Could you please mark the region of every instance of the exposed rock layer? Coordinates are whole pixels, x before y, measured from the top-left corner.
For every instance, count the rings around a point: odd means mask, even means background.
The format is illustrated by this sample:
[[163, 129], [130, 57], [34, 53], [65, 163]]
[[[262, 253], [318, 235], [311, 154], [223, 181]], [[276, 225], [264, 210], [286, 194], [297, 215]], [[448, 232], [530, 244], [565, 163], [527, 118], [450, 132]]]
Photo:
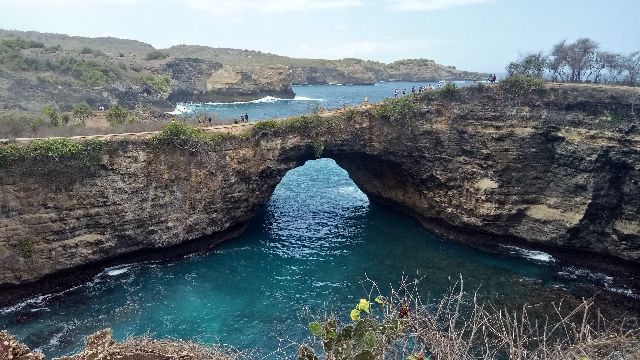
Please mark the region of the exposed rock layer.
[[640, 104], [640, 90], [631, 88], [557, 85], [549, 87], [542, 94], [517, 97], [495, 88], [463, 91], [457, 100], [446, 99], [436, 93], [428, 93], [406, 111], [390, 113], [371, 107], [336, 114], [331, 127], [300, 126], [270, 131], [254, 131], [251, 136], [228, 137], [207, 150], [193, 153], [172, 149], [154, 149], [146, 139], [127, 139], [108, 142], [99, 167], [57, 171], [37, 161], [10, 165], [0, 172], [0, 285], [28, 283], [49, 274], [139, 250], [166, 247], [243, 225], [265, 204], [286, 172], [314, 158], [314, 148], [324, 147], [323, 156], [335, 159], [365, 193], [376, 199], [407, 208], [422, 219], [473, 232], [610, 255], [640, 263], [640, 142], [636, 104]]

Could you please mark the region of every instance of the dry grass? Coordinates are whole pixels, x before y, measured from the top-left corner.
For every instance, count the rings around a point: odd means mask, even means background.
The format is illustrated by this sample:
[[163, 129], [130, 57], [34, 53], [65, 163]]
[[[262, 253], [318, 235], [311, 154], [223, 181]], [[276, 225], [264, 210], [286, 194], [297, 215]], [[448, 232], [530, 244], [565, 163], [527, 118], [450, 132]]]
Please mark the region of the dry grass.
[[[577, 307], [569, 308], [560, 303], [549, 305], [549, 312], [542, 316], [529, 316], [534, 305], [526, 305], [516, 311], [501, 309], [479, 303], [477, 295], [465, 292], [462, 279], [451, 288], [448, 296], [436, 303], [423, 302], [418, 292], [418, 282], [404, 279], [398, 289], [392, 289], [381, 305], [372, 305], [372, 312], [365, 320], [375, 322], [376, 345], [364, 348], [371, 356], [362, 359], [460, 360], [482, 359], [493, 360], [511, 359], [516, 360], [553, 360], [640, 359], [640, 329], [624, 320], [609, 321], [602, 316], [591, 300], [584, 299]], [[363, 348], [354, 335], [352, 343], [345, 346], [336, 340], [327, 348], [326, 338], [312, 340], [312, 345], [303, 347], [298, 354], [298, 359], [314, 359], [308, 354], [308, 349], [321, 349], [326, 359], [340, 360], [350, 358]], [[325, 326], [334, 326], [340, 340], [341, 330], [348, 326], [358, 327], [357, 322], [334, 325], [339, 317], [332, 316], [320, 321]], [[393, 334], [382, 329], [389, 324], [400, 324], [401, 332]], [[381, 292], [374, 283], [370, 282], [370, 299]], [[333, 349], [341, 347], [349, 349], [350, 357], [343, 357]]]
[[[78, 121], [74, 121], [75, 125], [65, 126], [51, 126], [48, 124], [43, 124], [36, 126], [31, 125], [37, 118], [30, 114], [17, 112], [0, 112], [0, 139], [33, 138], [62, 137], [102, 135], [113, 134], [136, 133], [153, 132], [158, 131], [173, 120], [174, 118], [166, 116], [152, 121], [140, 121], [133, 124], [129, 124], [110, 127], [104, 118], [99, 112], [87, 120], [86, 127], [78, 125]], [[216, 114], [210, 113], [200, 113], [198, 114], [179, 118], [179, 120], [187, 123], [193, 125], [205, 127], [232, 124], [233, 120], [222, 120]]]

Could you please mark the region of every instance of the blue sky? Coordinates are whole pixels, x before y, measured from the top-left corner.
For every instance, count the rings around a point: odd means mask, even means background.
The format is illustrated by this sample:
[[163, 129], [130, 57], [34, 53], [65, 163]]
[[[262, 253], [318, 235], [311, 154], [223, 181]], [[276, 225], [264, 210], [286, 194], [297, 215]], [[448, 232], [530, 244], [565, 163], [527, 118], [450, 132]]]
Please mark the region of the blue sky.
[[547, 50], [560, 39], [574, 40], [579, 37], [590, 37], [599, 42], [604, 49], [625, 53], [640, 50], [640, 0], [303, 0], [0, 0], [0, 28], [62, 33], [86, 36], [111, 36], [140, 40], [161, 48], [182, 43], [258, 50], [296, 57], [331, 58], [355, 57], [389, 62], [405, 58], [426, 58], [467, 70], [502, 72], [507, 63], [522, 53], [534, 50]]

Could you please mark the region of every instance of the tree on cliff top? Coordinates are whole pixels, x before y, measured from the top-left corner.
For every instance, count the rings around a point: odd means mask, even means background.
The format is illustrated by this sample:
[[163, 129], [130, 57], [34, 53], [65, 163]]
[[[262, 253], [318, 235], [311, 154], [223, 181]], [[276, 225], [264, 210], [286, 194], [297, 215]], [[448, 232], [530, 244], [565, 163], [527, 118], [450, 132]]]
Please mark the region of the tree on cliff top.
[[519, 75], [540, 78], [546, 78], [553, 81], [570, 82], [617, 82], [636, 86], [640, 80], [640, 52], [635, 52], [627, 56], [601, 50], [598, 43], [588, 38], [581, 38], [572, 43], [561, 41], [554, 46], [548, 55], [542, 52], [531, 53], [521, 56], [519, 60], [510, 63], [506, 68], [510, 76]]

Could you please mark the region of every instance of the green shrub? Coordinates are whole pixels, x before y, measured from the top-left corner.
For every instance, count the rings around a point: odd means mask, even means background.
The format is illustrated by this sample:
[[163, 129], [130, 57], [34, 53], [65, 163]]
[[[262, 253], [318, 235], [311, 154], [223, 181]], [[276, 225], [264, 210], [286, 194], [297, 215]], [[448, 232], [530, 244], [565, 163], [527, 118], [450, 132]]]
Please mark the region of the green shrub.
[[67, 112], [61, 114], [61, 121], [64, 126], [68, 126], [70, 124], [71, 120], [71, 114]]
[[76, 105], [74, 107], [72, 111], [73, 117], [77, 119], [80, 123], [83, 127], [84, 126], [88, 117], [92, 115], [92, 113], [88, 104], [84, 102]]
[[507, 78], [501, 81], [499, 85], [502, 90], [508, 93], [516, 95], [525, 95], [535, 93], [541, 93], [544, 89], [544, 81], [540, 79], [532, 77], [521, 75], [514, 75]]
[[18, 50], [34, 48], [43, 48], [45, 47], [43, 43], [29, 40], [25, 40], [21, 38], [16, 38], [14, 39], [4, 39], [0, 40], [0, 45], [14, 50]]
[[164, 59], [170, 56], [169, 55], [169, 54], [159, 50], [155, 50], [146, 54], [145, 59], [148, 60], [157, 60]]
[[[338, 360], [357, 359], [366, 360], [384, 359], [385, 351], [394, 340], [404, 337], [408, 329], [409, 322], [402, 316], [379, 319], [373, 313], [375, 307], [381, 307], [379, 311], [388, 310], [383, 308], [384, 297], [377, 297], [374, 303], [362, 298], [350, 313], [351, 324], [339, 326], [336, 319], [329, 319], [319, 322], [315, 321], [308, 324], [308, 328], [313, 336], [320, 338], [325, 357]], [[307, 354], [314, 354], [310, 347], [303, 350]]]
[[167, 75], [162, 75], [146, 74], [143, 78], [143, 82], [157, 93], [165, 93], [169, 91], [170, 87], [170, 79]]
[[459, 90], [455, 83], [448, 82], [440, 91], [440, 93], [444, 98], [449, 99], [455, 99], [457, 98], [459, 94]]
[[323, 141], [317, 140], [313, 142], [313, 144], [314, 156], [317, 158], [321, 158], [325, 148]]
[[75, 162], [76, 165], [81, 165], [85, 166], [99, 163], [104, 144], [102, 141], [93, 139], [84, 141], [76, 141], [65, 138], [49, 138], [51, 139], [34, 140], [24, 145], [18, 144], [12, 144], [4, 146], [0, 146], [0, 166], [27, 160], [42, 160], [49, 165], [56, 167], [70, 161]]
[[39, 117], [35, 118], [33, 118], [29, 120], [28, 125], [30, 129], [34, 135], [39, 131], [37, 130], [45, 124], [43, 119]]
[[29, 124], [33, 118], [31, 114], [25, 112], [7, 111], [0, 111], [0, 137], [5, 138], [3, 137], [13, 138], [22, 137], [26, 133], [29, 128]]
[[378, 118], [389, 120], [395, 120], [408, 117], [414, 114], [417, 109], [417, 104], [414, 98], [409, 96], [399, 98], [387, 99], [375, 106], [374, 113]]
[[135, 115], [130, 111], [118, 105], [113, 106], [107, 111], [106, 116], [107, 120], [112, 127], [121, 125], [132, 124], [137, 122]]
[[89, 63], [84, 63], [76, 68], [76, 70], [74, 73], [76, 78], [80, 81], [82, 85], [92, 87], [96, 87], [105, 86], [108, 82], [108, 78], [106, 74], [98, 67], [94, 66]]
[[176, 121], [175, 120], [163, 127], [162, 130], [151, 139], [152, 146], [159, 148], [173, 147], [190, 151], [195, 152], [202, 150], [220, 141], [234, 137], [233, 133], [221, 132], [210, 133], [201, 128]]
[[323, 131], [335, 128], [341, 125], [341, 119], [337, 116], [301, 115], [279, 120], [265, 120], [256, 122], [252, 130], [253, 134], [256, 135], [267, 132], [289, 133], [296, 132], [308, 135], [316, 131]]
[[48, 105], [44, 107], [42, 111], [42, 115], [49, 120], [50, 125], [56, 127], [60, 125], [60, 115], [56, 109], [52, 106]]
[[267, 132], [276, 130], [281, 125], [279, 120], [275, 120], [271, 119], [273, 120], [265, 120], [259, 121], [255, 123], [253, 128], [255, 131], [262, 132], [266, 131]]

